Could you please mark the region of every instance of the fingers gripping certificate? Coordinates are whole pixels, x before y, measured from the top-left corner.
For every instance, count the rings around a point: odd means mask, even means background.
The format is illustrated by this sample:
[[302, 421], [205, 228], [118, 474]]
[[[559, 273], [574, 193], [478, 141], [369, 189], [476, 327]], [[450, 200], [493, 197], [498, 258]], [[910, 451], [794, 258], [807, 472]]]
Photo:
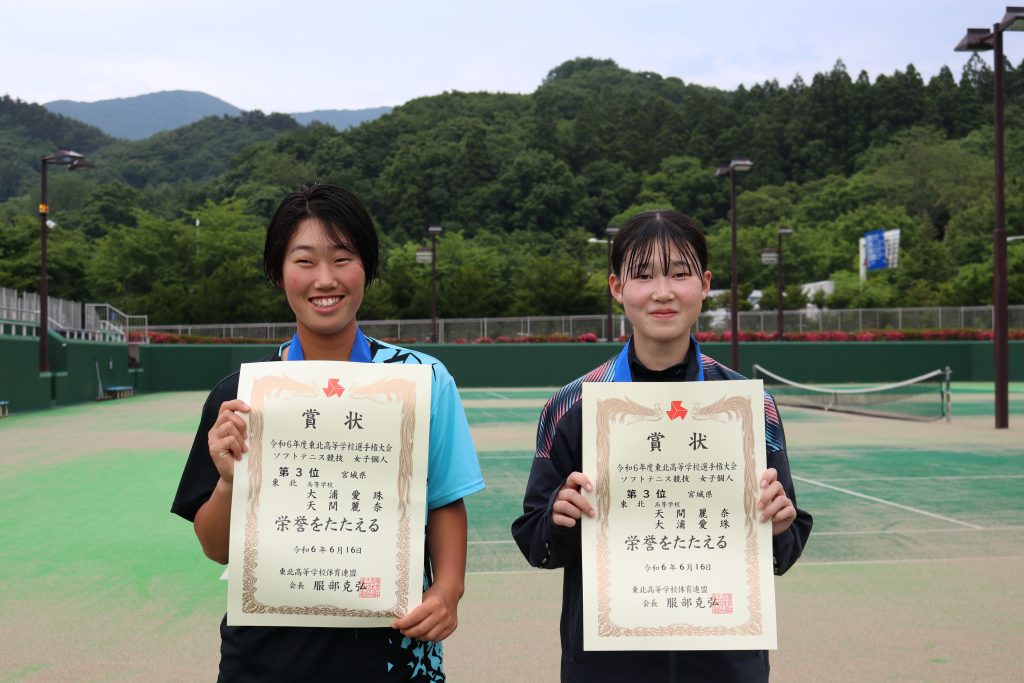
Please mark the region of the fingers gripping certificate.
[[311, 361], [242, 364], [238, 397], [248, 403], [248, 451], [235, 466], [231, 515], [228, 623], [232, 625], [317, 626], [386, 626], [419, 604], [422, 592], [431, 373], [428, 366]]
[[759, 477], [765, 468], [764, 395], [761, 381], [738, 381], [669, 383], [584, 383], [583, 388], [583, 466], [595, 489], [587, 495], [598, 515], [582, 522], [584, 648], [588, 650], [694, 650], [775, 649], [776, 633], [771, 524], [758, 522]]

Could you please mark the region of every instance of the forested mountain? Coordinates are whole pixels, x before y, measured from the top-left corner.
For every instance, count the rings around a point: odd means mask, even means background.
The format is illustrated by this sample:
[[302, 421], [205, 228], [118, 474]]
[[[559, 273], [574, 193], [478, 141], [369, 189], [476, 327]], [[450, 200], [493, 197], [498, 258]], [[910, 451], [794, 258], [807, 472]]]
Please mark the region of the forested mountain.
[[[840, 60], [831, 71], [784, 86], [772, 81], [730, 92], [686, 83], [678, 78], [626, 71], [609, 60], [578, 59], [559, 65], [528, 95], [452, 92], [414, 100], [375, 120], [343, 132], [322, 124], [301, 128], [288, 116], [258, 114], [208, 120], [143, 141], [107, 143], [96, 151], [97, 167], [87, 173], [52, 175], [52, 205], [62, 227], [52, 235], [53, 259], [66, 250], [50, 291], [69, 298], [108, 301], [157, 322], [287, 319], [285, 304], [262, 280], [259, 265], [264, 224], [283, 194], [306, 182], [335, 182], [351, 188], [369, 204], [386, 240], [383, 279], [367, 293], [363, 318], [429, 316], [429, 268], [414, 263], [427, 226], [436, 222], [446, 229], [438, 243], [441, 316], [594, 313], [602, 311], [605, 247], [586, 242], [639, 208], [672, 206], [695, 216], [708, 229], [715, 286], [729, 280], [728, 182], [713, 175], [716, 167], [738, 156], [753, 159], [754, 169], [738, 177], [741, 291], [764, 287], [766, 307], [774, 305], [774, 268], [760, 265], [760, 250], [773, 246], [780, 225], [794, 228], [786, 243], [787, 306], [802, 306], [798, 283], [833, 278], [838, 285], [827, 306], [978, 304], [991, 302], [992, 157], [991, 70], [976, 56], [956, 79], [947, 68], [926, 83], [912, 65], [875, 79], [850, 76]], [[0, 285], [33, 289], [33, 173], [26, 168], [17, 195], [0, 205]], [[1008, 225], [1024, 225], [1024, 205], [1019, 192], [1024, 173], [1022, 119], [1024, 69], [1007, 69], [1007, 143]], [[902, 229], [900, 269], [872, 274], [864, 287], [857, 280], [857, 237], [879, 227]], [[1010, 245], [1011, 301], [1024, 303], [1024, 245]]]
[[102, 146], [112, 143], [113, 139], [94, 127], [66, 117], [49, 112], [42, 106], [21, 101], [5, 95], [0, 98], [0, 201], [38, 185], [39, 160], [41, 156], [60, 148], [73, 148], [85, 154], [91, 154]]
[[47, 110], [96, 126], [113, 137], [131, 140], [141, 140], [157, 133], [181, 127], [210, 116], [237, 116], [243, 110], [220, 99], [201, 92], [176, 90], [152, 93], [131, 97], [88, 102], [61, 100], [49, 102], [44, 105]]
[[[183, 127], [209, 117], [235, 117], [244, 113], [241, 109], [225, 101], [202, 92], [174, 90], [146, 94], [132, 97], [86, 102], [67, 100], [52, 101], [43, 105], [47, 110], [94, 126], [113, 137], [128, 140], [143, 140], [159, 133]], [[327, 124], [342, 130], [376, 118], [390, 111], [390, 106], [355, 110], [321, 110], [289, 114], [300, 124], [307, 125], [315, 121]]]
[[189, 125], [160, 133], [136, 142], [119, 141], [102, 148], [95, 156], [97, 180], [119, 179], [139, 189], [149, 185], [198, 181], [212, 178], [226, 171], [232, 158], [253, 144], [276, 138], [285, 133], [300, 129], [299, 123], [286, 114], [265, 114], [256, 111], [244, 112], [237, 116], [207, 117]]
[[376, 107], [352, 110], [318, 110], [307, 112], [298, 112], [289, 114], [301, 125], [307, 125], [317, 122], [329, 125], [339, 130], [344, 130], [377, 118], [392, 111], [392, 107]]
[[237, 116], [207, 117], [197, 122], [138, 141], [125, 141], [112, 138], [93, 127], [50, 112], [40, 106], [5, 97], [0, 100], [0, 151], [3, 155], [0, 173], [0, 201], [38, 187], [39, 158], [59, 148], [73, 149], [84, 154], [96, 165], [86, 182], [105, 182], [117, 179], [139, 189], [167, 184], [180, 185], [213, 178], [226, 170], [232, 158], [248, 146], [299, 129], [300, 125], [288, 115], [246, 112]]

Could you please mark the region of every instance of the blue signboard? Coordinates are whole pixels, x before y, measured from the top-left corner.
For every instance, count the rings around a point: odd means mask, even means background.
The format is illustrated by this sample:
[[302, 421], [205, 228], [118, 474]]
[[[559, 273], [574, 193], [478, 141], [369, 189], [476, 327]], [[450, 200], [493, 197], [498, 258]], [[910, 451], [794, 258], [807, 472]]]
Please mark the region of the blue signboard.
[[884, 269], [888, 268], [888, 263], [886, 251], [885, 230], [875, 230], [864, 233], [866, 260], [866, 268], [868, 271]]

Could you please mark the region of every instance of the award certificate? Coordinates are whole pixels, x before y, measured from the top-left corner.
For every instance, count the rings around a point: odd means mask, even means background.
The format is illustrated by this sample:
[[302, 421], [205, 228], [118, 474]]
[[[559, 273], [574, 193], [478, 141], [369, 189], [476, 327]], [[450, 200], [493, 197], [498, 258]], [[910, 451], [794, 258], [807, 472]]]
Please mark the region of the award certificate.
[[248, 451], [235, 466], [232, 497], [227, 624], [233, 625], [352, 627], [386, 627], [420, 603], [422, 592], [431, 378], [429, 366], [318, 361], [278, 362], [242, 364], [238, 396], [250, 406], [249, 414], [239, 413], [248, 423]]
[[771, 524], [758, 522], [759, 476], [766, 467], [763, 388], [761, 380], [670, 383], [584, 383], [583, 388], [583, 470], [594, 486], [594, 492], [584, 493], [598, 514], [582, 520], [584, 650], [727, 650], [776, 649], [776, 627]]

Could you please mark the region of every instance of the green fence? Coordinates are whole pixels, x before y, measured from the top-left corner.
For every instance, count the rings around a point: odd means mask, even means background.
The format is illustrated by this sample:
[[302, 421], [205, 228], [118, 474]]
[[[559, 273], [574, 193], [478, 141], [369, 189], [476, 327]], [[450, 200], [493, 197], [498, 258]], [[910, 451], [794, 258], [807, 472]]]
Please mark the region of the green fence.
[[42, 375], [38, 372], [39, 362], [39, 346], [38, 339], [33, 337], [0, 337], [0, 400], [9, 401], [9, 408], [11, 412], [42, 407], [50, 404], [52, 393], [52, 383], [56, 380], [52, 372]]
[[[785, 377], [804, 382], [856, 382], [879, 383], [897, 381], [949, 366], [956, 381], [991, 381], [993, 377], [992, 344], [987, 342], [954, 341], [950, 342], [762, 342], [741, 344], [741, 372], [750, 376], [754, 362]], [[410, 347], [436, 357], [446, 365], [461, 387], [507, 387], [558, 386], [574, 379], [618, 352], [620, 345], [600, 343], [578, 344], [530, 344], [414, 345]], [[257, 360], [272, 353], [277, 346], [217, 345], [149, 345], [140, 350], [144, 372], [139, 387], [149, 391], [209, 389], [224, 376], [236, 370], [239, 363]], [[1010, 345], [1011, 380], [1024, 381], [1024, 342], [1013, 341]], [[729, 343], [705, 343], [703, 352], [728, 365], [731, 354]]]
[[102, 395], [101, 387], [120, 386], [135, 386], [135, 377], [140, 373], [129, 368], [128, 348], [125, 344], [104, 343], [68, 340], [51, 332], [48, 347], [49, 373], [39, 373], [39, 345], [36, 337], [0, 336], [0, 400], [8, 400], [11, 413], [48, 407], [54, 404], [66, 404], [93, 400]]
[[[38, 373], [38, 340], [31, 337], [0, 336], [0, 400], [8, 400], [11, 412], [92, 400], [102, 395], [101, 388], [127, 384], [142, 392], [208, 390], [242, 363], [258, 361], [274, 352], [275, 345], [145, 345], [139, 348], [139, 367], [130, 367], [127, 345], [67, 340], [51, 334], [50, 353], [51, 373]], [[741, 371], [749, 376], [754, 362], [792, 380], [815, 383], [857, 382], [880, 383], [901, 380], [949, 365], [955, 381], [993, 381], [993, 348], [991, 342], [951, 341], [947, 342], [764, 342], [741, 344]], [[526, 344], [418, 345], [411, 347], [437, 357], [449, 368], [460, 387], [561, 386], [618, 352], [619, 345], [596, 343], [592, 344]], [[1024, 382], [1024, 341], [1010, 342], [1010, 380]], [[705, 343], [701, 350], [728, 365], [731, 353], [728, 343]]]
[[144, 371], [140, 376], [138, 386], [141, 391], [209, 390], [222, 378], [238, 369], [241, 363], [256, 362], [269, 356], [276, 351], [278, 345], [232, 345], [228, 344], [204, 345], [184, 345], [163, 344], [140, 346], [140, 365]]

